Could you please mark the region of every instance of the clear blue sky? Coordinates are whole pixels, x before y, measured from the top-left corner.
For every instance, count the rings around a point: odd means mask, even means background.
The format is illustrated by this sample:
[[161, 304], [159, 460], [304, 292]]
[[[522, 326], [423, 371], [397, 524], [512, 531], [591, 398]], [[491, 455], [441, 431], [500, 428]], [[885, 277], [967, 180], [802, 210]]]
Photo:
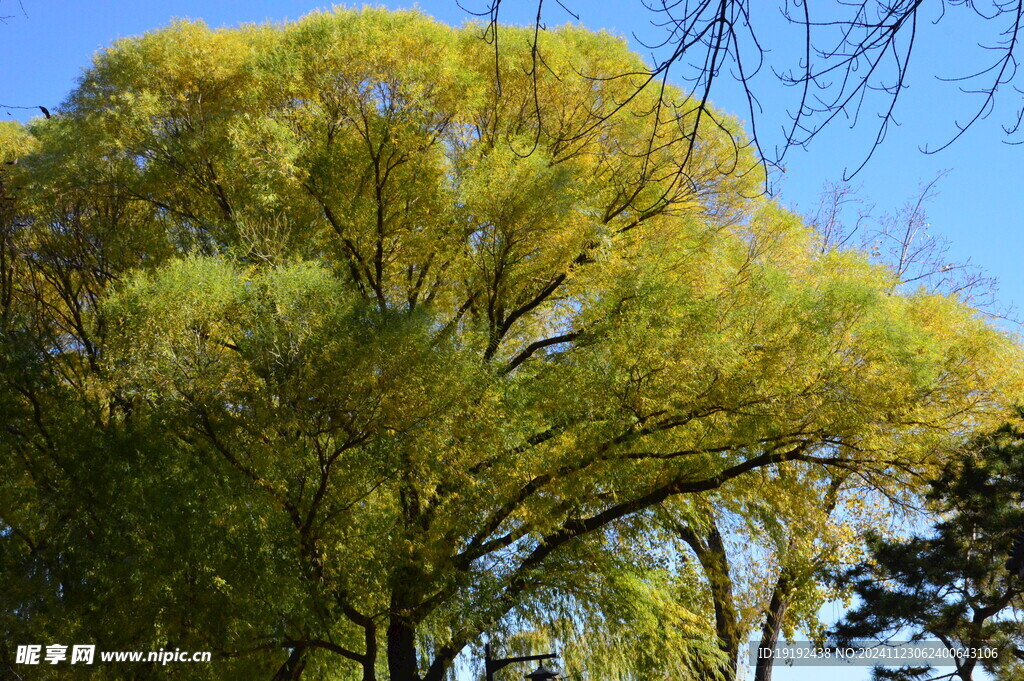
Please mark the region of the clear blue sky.
[[[953, 19], [936, 25], [922, 25], [908, 89], [896, 114], [902, 126], [894, 129], [856, 180], [863, 196], [883, 210], [894, 210], [916, 194], [918, 184], [932, 180], [942, 169], [950, 170], [929, 210], [932, 231], [951, 240], [955, 260], [971, 260], [1000, 280], [1000, 301], [1024, 307], [1024, 271], [1019, 264], [1024, 247], [1024, 219], [1017, 203], [1022, 192], [1019, 177], [1024, 148], [1006, 145], [1000, 128], [1013, 114], [1012, 108], [1004, 107], [972, 129], [952, 147], [934, 156], [919, 153], [918, 146], [942, 144], [955, 129], [954, 119], [967, 115], [973, 102], [952, 84], [935, 81], [932, 74], [962, 75], [971, 65], [964, 52], [978, 42], [991, 42], [996, 36], [982, 34], [987, 25]], [[8, 17], [0, 27], [0, 105], [58, 108], [95, 52], [117, 38], [138, 34], [167, 24], [172, 18], [196, 18], [216, 28], [240, 23], [295, 19], [328, 3], [303, 0], [19, 0], [0, 0], [0, 16]], [[861, 163], [875, 131], [868, 126], [852, 131], [840, 120], [805, 151], [796, 148], [787, 158], [785, 175], [776, 183], [782, 202], [803, 212], [812, 208], [825, 182], [839, 180], [845, 170]], [[639, 0], [563, 0], [590, 29], [605, 29], [628, 38], [634, 33], [652, 38], [656, 35]], [[791, 93], [768, 79], [761, 83], [760, 95], [765, 114], [763, 129], [776, 138]], [[829, 677], [834, 681], [868, 678], [866, 669], [847, 670], [806, 668], [777, 672], [778, 681]], [[458, 25], [468, 17], [453, 0], [422, 0], [418, 6], [438, 19]], [[755, 9], [762, 12], [763, 39], [785, 35], [774, 11], [776, 1], [757, 0]], [[504, 19], [521, 23], [531, 22], [537, 0], [506, 0]], [[712, 97], [717, 105], [746, 119], [737, 88], [724, 88]], [[555, 2], [547, 2], [545, 20], [552, 26], [571, 19]], [[25, 121], [39, 112], [31, 109], [0, 109], [0, 117]], [[394, 8], [413, 6], [412, 1], [392, 0], [381, 4]], [[786, 44], [772, 44], [775, 57], [786, 56]], [[482, 5], [481, 0], [463, 0], [470, 7]]]

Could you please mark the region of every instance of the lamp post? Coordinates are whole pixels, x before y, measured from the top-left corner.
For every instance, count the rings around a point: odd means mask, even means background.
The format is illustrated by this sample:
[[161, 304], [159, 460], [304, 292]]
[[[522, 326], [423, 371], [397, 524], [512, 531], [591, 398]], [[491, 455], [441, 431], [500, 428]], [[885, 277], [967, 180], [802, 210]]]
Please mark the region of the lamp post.
[[[494, 681], [493, 675], [497, 671], [512, 663], [552, 659], [557, 657], [555, 653], [547, 654], [495, 659], [491, 657], [490, 643], [485, 645], [485, 669], [486, 681]], [[558, 674], [547, 669], [540, 665], [535, 671], [525, 677], [530, 681], [554, 681], [558, 679]]]

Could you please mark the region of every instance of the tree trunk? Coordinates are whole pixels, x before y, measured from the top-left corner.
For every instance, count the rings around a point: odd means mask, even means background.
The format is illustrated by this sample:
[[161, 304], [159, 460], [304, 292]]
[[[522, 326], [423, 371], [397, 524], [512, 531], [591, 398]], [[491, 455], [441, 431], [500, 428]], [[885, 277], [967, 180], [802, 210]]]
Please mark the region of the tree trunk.
[[387, 632], [387, 654], [389, 673], [389, 681], [420, 681], [418, 670], [415, 642], [415, 626], [399, 612], [394, 612], [391, 616]]
[[705, 567], [712, 593], [715, 612], [716, 631], [722, 651], [727, 655], [729, 678], [735, 678], [737, 669], [737, 658], [739, 653], [740, 637], [728, 559], [722, 537], [714, 521], [705, 539], [708, 550], [702, 563]]
[[273, 678], [273, 681], [298, 681], [305, 667], [305, 648], [299, 647], [294, 648], [285, 662], [279, 669]]
[[693, 529], [680, 523], [675, 523], [676, 532], [692, 548], [702, 567], [710, 587], [715, 613], [715, 626], [720, 648], [728, 659], [725, 677], [731, 681], [736, 678], [740, 639], [736, 610], [733, 595], [729, 564], [722, 537], [712, 517], [709, 531], [701, 537]]
[[376, 629], [372, 624], [372, 619], [366, 627], [365, 640], [366, 651], [363, 663], [363, 674], [362, 681], [376, 681], [376, 670], [377, 650]]
[[[762, 628], [762, 633], [755, 670], [754, 681], [771, 681], [773, 660], [771, 656], [777, 644], [786, 612], [791, 601], [791, 596], [796, 576], [789, 568], [783, 567], [776, 582]], [[837, 475], [831, 479], [823, 499], [823, 507], [826, 515], [831, 515], [837, 504], [839, 490], [850, 474], [845, 472]], [[789, 549], [792, 550], [794, 540], [790, 538]]]
[[771, 656], [777, 644], [785, 614], [789, 604], [791, 595], [790, 584], [790, 577], [788, 569], [783, 568], [774, 587], [770, 603], [763, 626], [755, 672], [754, 681], [771, 681], [773, 660]]

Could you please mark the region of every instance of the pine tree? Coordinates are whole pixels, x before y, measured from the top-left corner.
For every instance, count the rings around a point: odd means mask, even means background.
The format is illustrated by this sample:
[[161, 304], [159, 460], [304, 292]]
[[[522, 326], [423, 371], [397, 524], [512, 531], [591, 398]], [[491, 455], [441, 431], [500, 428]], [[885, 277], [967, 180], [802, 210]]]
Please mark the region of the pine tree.
[[[999, 654], [995, 659], [968, 658], [955, 660], [954, 676], [971, 681], [979, 667], [1001, 679], [1019, 678], [1024, 671], [1019, 658], [1024, 635], [1019, 618], [1022, 612], [1024, 549], [1024, 509], [1021, 504], [1024, 479], [1024, 434], [1009, 424], [979, 443], [978, 449], [948, 463], [932, 483], [926, 498], [939, 519], [928, 530], [900, 540], [873, 535], [869, 541], [869, 558], [841, 576], [841, 581], [852, 587], [860, 602], [832, 631], [841, 648], [858, 641], [908, 638], [913, 641], [938, 639], [950, 652], [975, 648], [995, 648]], [[908, 680], [934, 675], [934, 668], [926, 666], [906, 666], [895, 669], [875, 669], [876, 678]]]

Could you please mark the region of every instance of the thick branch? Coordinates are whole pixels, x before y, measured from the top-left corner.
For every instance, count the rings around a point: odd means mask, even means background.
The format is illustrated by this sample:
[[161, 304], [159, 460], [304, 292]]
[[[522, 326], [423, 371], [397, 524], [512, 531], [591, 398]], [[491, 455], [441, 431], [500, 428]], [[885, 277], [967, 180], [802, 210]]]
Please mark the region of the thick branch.
[[513, 372], [520, 365], [528, 359], [537, 351], [541, 349], [562, 343], [570, 342], [579, 337], [580, 332], [573, 332], [537, 341], [532, 343], [514, 358], [505, 368], [501, 373], [506, 374]]

